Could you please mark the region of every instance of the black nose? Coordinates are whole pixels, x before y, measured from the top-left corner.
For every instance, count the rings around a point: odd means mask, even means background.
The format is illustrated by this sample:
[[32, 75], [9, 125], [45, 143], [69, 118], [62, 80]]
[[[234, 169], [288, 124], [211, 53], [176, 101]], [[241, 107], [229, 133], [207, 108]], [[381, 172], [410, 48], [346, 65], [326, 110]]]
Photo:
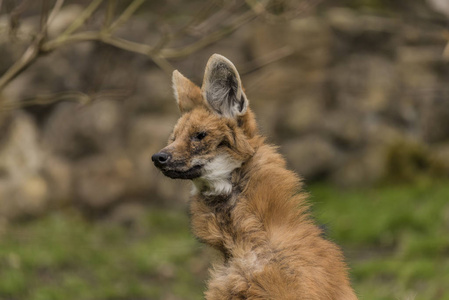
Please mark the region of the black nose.
[[157, 167], [163, 166], [165, 164], [170, 161], [171, 155], [169, 154], [164, 152], [160, 152], [158, 153], [157, 153], [152, 156], [152, 160]]

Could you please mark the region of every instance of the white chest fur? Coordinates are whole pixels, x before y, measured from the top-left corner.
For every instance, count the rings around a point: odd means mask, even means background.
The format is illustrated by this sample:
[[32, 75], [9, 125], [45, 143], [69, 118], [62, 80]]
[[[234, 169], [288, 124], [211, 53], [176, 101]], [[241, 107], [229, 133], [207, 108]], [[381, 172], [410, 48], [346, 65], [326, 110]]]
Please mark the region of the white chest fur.
[[229, 195], [232, 191], [231, 175], [232, 171], [241, 166], [242, 162], [235, 160], [228, 155], [222, 154], [216, 157], [210, 161], [204, 166], [203, 171], [203, 175], [198, 178], [193, 180], [193, 185], [192, 194], [196, 194], [200, 192], [204, 195], [208, 196], [219, 195]]

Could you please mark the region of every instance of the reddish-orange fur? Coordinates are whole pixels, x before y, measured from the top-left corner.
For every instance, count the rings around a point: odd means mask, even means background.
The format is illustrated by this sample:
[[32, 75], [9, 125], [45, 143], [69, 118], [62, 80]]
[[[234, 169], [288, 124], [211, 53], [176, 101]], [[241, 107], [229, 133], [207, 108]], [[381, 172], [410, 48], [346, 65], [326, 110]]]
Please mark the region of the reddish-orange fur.
[[[201, 191], [202, 185], [197, 185], [200, 189], [190, 200], [191, 221], [193, 232], [200, 240], [220, 251], [223, 255], [223, 261], [213, 266], [205, 297], [210, 299], [357, 299], [348, 281], [347, 270], [342, 253], [336, 245], [322, 237], [322, 232], [314, 223], [310, 216], [306, 193], [301, 192], [301, 179], [293, 172], [286, 169], [285, 160], [276, 152], [276, 148], [265, 143], [264, 138], [258, 134], [253, 114], [248, 107], [241, 109], [242, 113], [233, 117], [222, 115], [212, 108], [202, 91], [179, 73], [174, 73], [174, 85], [179, 106], [183, 114], [175, 128], [168, 146], [162, 150], [169, 153], [174, 161], [182, 161], [182, 171], [192, 168], [196, 160], [209, 161], [218, 155], [226, 155], [234, 161], [242, 162], [241, 166], [233, 170], [228, 178], [233, 190], [229, 194], [211, 195]], [[207, 136], [201, 142], [191, 138], [198, 132], [206, 132]], [[214, 55], [208, 65], [209, 67], [214, 61], [222, 58]], [[205, 82], [210, 79], [206, 70]], [[235, 70], [228, 67], [231, 73]]]

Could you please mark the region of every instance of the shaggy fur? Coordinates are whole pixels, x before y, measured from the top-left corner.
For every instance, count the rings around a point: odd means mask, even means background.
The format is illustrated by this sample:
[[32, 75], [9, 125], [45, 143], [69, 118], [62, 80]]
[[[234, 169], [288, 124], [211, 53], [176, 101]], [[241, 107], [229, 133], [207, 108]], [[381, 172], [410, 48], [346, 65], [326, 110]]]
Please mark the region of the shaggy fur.
[[323, 238], [321, 229], [311, 219], [305, 193], [301, 191], [301, 181], [295, 173], [286, 169], [285, 160], [276, 152], [276, 148], [265, 143], [264, 138], [258, 134], [254, 116], [249, 107], [237, 71], [232, 63], [224, 57], [214, 54], [207, 64], [202, 90], [176, 71], [173, 75], [175, 95], [182, 114], [169, 140], [168, 146], [152, 157], [155, 164], [166, 175], [172, 178], [193, 180], [194, 186], [190, 202], [191, 220], [193, 232], [199, 239], [222, 253], [223, 261], [213, 266], [205, 295], [206, 299], [357, 299], [348, 281], [347, 270], [341, 251], [335, 244]]

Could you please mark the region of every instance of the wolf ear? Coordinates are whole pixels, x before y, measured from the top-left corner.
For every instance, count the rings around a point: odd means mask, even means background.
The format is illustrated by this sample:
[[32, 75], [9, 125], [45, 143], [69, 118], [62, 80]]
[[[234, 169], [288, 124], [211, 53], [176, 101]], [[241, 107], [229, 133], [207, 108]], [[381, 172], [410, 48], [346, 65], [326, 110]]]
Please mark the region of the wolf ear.
[[204, 104], [202, 97], [200, 88], [188, 79], [182, 75], [179, 71], [175, 70], [172, 76], [172, 81], [174, 93], [177, 103], [181, 113], [184, 113], [191, 110], [195, 107]]
[[239, 74], [233, 63], [226, 58], [217, 54], [213, 54], [207, 62], [202, 89], [203, 97], [208, 103], [213, 110], [219, 114], [229, 118], [235, 118], [242, 115], [247, 111], [248, 101], [243, 91]]

